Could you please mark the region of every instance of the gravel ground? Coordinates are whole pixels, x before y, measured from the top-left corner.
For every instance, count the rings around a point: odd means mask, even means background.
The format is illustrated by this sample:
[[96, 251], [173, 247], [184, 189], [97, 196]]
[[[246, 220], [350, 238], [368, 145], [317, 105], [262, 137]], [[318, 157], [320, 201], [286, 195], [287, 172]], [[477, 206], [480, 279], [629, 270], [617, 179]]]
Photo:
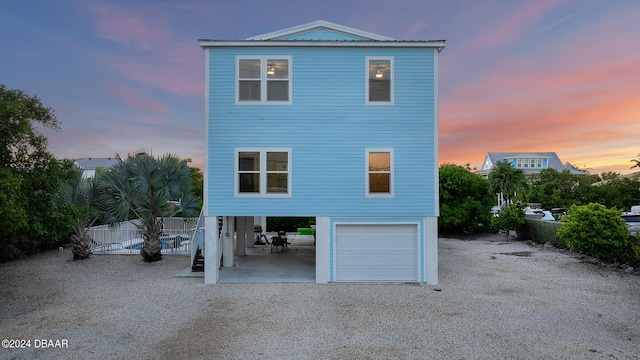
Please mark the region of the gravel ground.
[[[82, 261], [70, 261], [71, 252], [46, 252], [26, 259], [0, 265], [0, 339], [30, 340], [31, 348], [0, 349], [0, 359], [88, 359], [92, 358], [193, 359], [608, 359], [640, 359], [640, 276], [609, 268], [599, 269], [588, 261], [552, 250], [533, 247], [521, 242], [506, 242], [503, 237], [485, 236], [474, 239], [440, 238], [440, 285], [436, 286], [408, 284], [276, 284], [204, 285], [201, 278], [177, 278], [173, 276], [188, 266], [188, 258], [181, 256], [165, 256], [161, 262], [142, 263], [140, 256], [101, 255]], [[60, 348], [42, 347], [43, 339], [47, 345], [68, 345]]]

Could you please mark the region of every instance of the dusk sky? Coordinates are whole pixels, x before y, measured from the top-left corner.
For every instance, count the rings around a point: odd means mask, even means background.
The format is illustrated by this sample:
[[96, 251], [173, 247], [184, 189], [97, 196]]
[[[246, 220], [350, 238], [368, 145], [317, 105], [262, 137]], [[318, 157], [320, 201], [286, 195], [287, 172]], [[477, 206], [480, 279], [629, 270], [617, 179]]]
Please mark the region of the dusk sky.
[[49, 139], [49, 150], [59, 158], [112, 157], [144, 149], [156, 156], [170, 153], [193, 160], [192, 166], [202, 167], [204, 152], [204, 54], [197, 39], [242, 39], [318, 20], [324, 20], [401, 40], [446, 40], [446, 47], [439, 57], [439, 163], [479, 166], [487, 152], [556, 152], [561, 160], [594, 173], [612, 171], [627, 174], [640, 152], [640, 0], [427, 1], [423, 0], [378, 1], [374, 0], [274, 1], [233, 0], [221, 1], [190, 0], [170, 1], [1, 0], [0, 5], [0, 83], [39, 97], [46, 106], [53, 108], [63, 127], [57, 132], [42, 130]]

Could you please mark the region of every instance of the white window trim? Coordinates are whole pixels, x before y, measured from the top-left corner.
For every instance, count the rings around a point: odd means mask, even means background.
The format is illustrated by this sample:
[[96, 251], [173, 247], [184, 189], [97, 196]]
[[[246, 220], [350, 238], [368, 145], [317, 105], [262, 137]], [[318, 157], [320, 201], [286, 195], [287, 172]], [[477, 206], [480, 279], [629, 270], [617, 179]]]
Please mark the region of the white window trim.
[[[292, 148], [236, 148], [234, 154], [234, 191], [235, 197], [248, 198], [287, 198], [292, 196], [292, 191], [291, 187], [292, 181], [292, 168], [291, 164], [292, 158]], [[287, 193], [267, 193], [266, 152], [287, 152], [288, 156], [287, 187]], [[260, 153], [260, 186], [259, 193], [243, 193], [239, 192], [239, 152], [256, 152]]]
[[[292, 57], [284, 55], [253, 56], [247, 55], [236, 55], [235, 74], [235, 105], [292, 105]], [[288, 101], [267, 101], [267, 73], [268, 59], [283, 59], [288, 60], [288, 91], [289, 97]], [[239, 64], [240, 60], [260, 60], [260, 68], [261, 99], [257, 101], [246, 100], [240, 101], [239, 96], [239, 84], [240, 80], [239, 75]]]
[[[395, 173], [394, 164], [394, 148], [365, 148], [365, 197], [378, 198], [389, 198], [394, 197], [394, 171]], [[389, 193], [371, 193], [369, 185], [370, 185], [369, 178], [369, 154], [377, 152], [386, 152], [390, 153], [390, 166]]]
[[[366, 56], [365, 59], [365, 105], [382, 106], [389, 106], [394, 105], [394, 99], [395, 77], [394, 56]], [[390, 101], [369, 101], [369, 62], [372, 60], [390, 60]]]

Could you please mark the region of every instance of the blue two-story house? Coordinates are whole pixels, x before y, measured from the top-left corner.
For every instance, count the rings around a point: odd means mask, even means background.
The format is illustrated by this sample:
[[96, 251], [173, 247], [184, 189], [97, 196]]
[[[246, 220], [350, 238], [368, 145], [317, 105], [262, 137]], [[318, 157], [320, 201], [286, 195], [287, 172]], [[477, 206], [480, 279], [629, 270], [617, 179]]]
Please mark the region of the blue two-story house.
[[[232, 266], [234, 223], [243, 229], [237, 240], [241, 245], [253, 237], [253, 217], [316, 217], [316, 282], [405, 281], [436, 284], [438, 280], [437, 219], [439, 213], [438, 190], [438, 58], [445, 45], [445, 41], [403, 41], [323, 21], [318, 21], [242, 40], [199, 40], [206, 59], [206, 95], [205, 210], [205, 283], [218, 283], [220, 258], [224, 266]], [[220, 218], [224, 230], [217, 231]]]

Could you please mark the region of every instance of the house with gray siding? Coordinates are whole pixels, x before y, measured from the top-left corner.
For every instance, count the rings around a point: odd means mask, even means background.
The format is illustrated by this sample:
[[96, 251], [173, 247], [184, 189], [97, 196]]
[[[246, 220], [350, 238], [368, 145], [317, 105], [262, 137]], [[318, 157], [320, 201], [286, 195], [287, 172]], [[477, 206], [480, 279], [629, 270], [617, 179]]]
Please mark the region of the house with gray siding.
[[205, 239], [204, 243], [205, 283], [218, 283], [220, 266], [233, 266], [234, 240], [238, 249], [253, 240], [253, 220], [269, 216], [286, 217], [316, 217], [316, 282], [416, 282], [434, 284], [438, 283], [437, 219], [439, 214], [438, 191], [438, 58], [445, 45], [445, 41], [403, 41], [323, 21], [322, 20], [241, 40], [198, 40], [205, 56], [206, 137], [204, 207]]
[[563, 163], [555, 152], [488, 152], [485, 157], [480, 170], [476, 172], [486, 178], [498, 162], [507, 162], [517, 169], [521, 169], [525, 175], [530, 176], [537, 175], [544, 169], [553, 169], [559, 172], [567, 170], [572, 174], [587, 174], [587, 172], [578, 169], [568, 162]]

